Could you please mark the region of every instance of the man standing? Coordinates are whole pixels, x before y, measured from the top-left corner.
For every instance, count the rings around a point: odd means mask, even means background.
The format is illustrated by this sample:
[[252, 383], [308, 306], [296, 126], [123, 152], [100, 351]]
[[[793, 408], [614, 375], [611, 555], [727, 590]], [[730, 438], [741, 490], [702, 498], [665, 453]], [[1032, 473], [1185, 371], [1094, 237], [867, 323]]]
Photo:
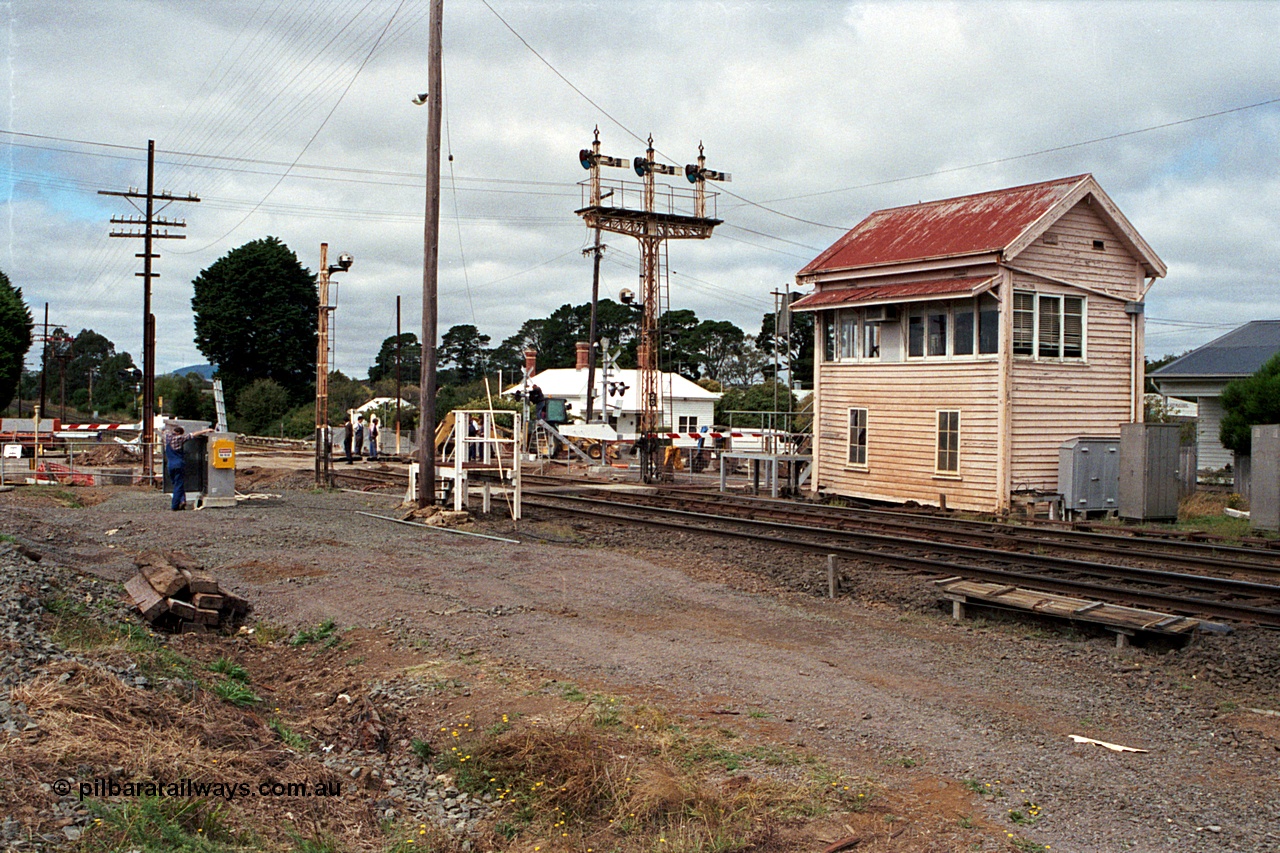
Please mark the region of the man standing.
[[343, 447], [346, 465], [353, 464], [352, 454], [353, 442], [353, 434], [354, 430], [352, 420], [351, 412], [348, 410], [343, 427]]
[[354, 455], [356, 459], [362, 458], [363, 449], [365, 434], [365, 426], [362, 413], [356, 416], [354, 436]]
[[546, 400], [545, 395], [539, 385], [533, 384], [529, 392], [528, 398], [535, 411], [534, 417], [536, 421], [545, 419], [546, 413]]
[[184, 445], [192, 438], [214, 432], [211, 427], [187, 435], [182, 426], [174, 424], [163, 435], [166, 468], [169, 472], [172, 490], [171, 511], [186, 510]]

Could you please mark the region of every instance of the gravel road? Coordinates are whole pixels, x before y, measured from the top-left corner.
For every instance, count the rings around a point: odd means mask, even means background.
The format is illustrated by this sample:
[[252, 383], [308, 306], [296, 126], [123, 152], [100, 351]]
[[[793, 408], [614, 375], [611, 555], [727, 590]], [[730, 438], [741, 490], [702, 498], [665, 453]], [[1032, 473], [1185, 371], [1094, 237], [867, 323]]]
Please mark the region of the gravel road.
[[[919, 796], [958, 785], [984, 792], [988, 819], [1009, 826], [1011, 810], [1024, 816], [1017, 833], [1057, 851], [1280, 851], [1280, 677], [1280, 632], [1240, 631], [1230, 636], [1199, 635], [1188, 649], [1115, 648], [1110, 634], [1093, 636], [1046, 624], [991, 618], [955, 623], [939, 605], [927, 579], [846, 565], [845, 594], [831, 602], [812, 592], [825, 585], [825, 561], [752, 545], [553, 516], [474, 527], [522, 541], [511, 543], [414, 528], [357, 514], [393, 514], [397, 500], [381, 495], [295, 491], [232, 509], [170, 514], [157, 494], [122, 491], [86, 508], [32, 507], [4, 501], [5, 531], [71, 565], [120, 581], [131, 571], [130, 554], [156, 546], [182, 550], [211, 567], [225, 586], [252, 600], [259, 618], [300, 625], [331, 618], [346, 626], [397, 627], [619, 694], [658, 696], [683, 708], [734, 712], [767, 721], [776, 737]], [[1069, 739], [1073, 733], [1148, 751], [1119, 753]]]

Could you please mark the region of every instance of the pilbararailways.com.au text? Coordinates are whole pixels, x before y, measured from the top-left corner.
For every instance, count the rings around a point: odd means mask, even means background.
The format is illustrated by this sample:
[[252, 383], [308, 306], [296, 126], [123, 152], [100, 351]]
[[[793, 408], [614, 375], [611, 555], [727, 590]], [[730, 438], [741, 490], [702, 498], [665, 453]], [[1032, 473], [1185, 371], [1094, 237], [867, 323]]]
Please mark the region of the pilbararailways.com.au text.
[[[108, 777], [74, 783], [80, 800], [113, 797], [219, 798], [226, 801], [253, 796], [272, 797], [335, 797], [341, 795], [342, 785], [340, 781], [321, 780], [313, 783], [304, 782], [263, 781], [256, 785], [247, 782], [207, 781], [184, 779], [172, 782], [151, 779], [122, 781]], [[61, 779], [52, 784], [54, 791], [60, 795], [70, 794], [74, 788], [71, 780]]]

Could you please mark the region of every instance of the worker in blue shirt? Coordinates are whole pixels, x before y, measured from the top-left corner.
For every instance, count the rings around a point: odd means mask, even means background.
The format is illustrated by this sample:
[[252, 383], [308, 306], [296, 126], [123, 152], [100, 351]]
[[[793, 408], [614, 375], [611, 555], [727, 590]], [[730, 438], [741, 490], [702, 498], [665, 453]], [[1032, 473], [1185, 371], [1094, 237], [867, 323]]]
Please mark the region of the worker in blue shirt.
[[212, 433], [214, 429], [210, 428], [187, 434], [182, 426], [174, 424], [164, 432], [164, 449], [166, 466], [170, 476], [172, 491], [171, 511], [186, 510], [185, 479], [185, 464], [183, 450], [186, 441], [201, 435]]

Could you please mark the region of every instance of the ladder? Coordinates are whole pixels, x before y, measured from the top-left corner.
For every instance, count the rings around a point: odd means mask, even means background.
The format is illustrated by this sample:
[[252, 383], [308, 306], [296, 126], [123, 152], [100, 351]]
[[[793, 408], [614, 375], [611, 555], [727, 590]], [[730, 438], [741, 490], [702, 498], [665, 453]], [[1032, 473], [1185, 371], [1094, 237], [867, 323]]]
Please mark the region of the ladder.
[[219, 432], [228, 432], [228, 426], [224, 392], [221, 379], [214, 379], [212, 384], [216, 411], [216, 430]]

